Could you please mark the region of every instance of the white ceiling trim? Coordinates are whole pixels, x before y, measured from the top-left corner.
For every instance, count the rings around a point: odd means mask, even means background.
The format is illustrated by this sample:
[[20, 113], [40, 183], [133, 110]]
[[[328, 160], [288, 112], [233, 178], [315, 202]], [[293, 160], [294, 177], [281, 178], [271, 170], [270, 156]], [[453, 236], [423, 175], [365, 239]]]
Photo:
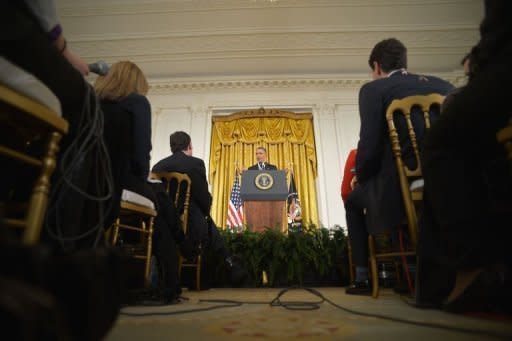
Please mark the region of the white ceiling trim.
[[[142, 53], [148, 57], [160, 55], [184, 55], [192, 52], [200, 59], [212, 53], [221, 53], [226, 56], [250, 54], [254, 56], [255, 51], [260, 57], [271, 56], [271, 51], [285, 51], [289, 54], [301, 54], [318, 56], [327, 53], [357, 55], [363, 52], [367, 53], [375, 42], [375, 35], [370, 32], [353, 32], [351, 33], [297, 33], [293, 34], [281, 33], [259, 35], [243, 34], [225, 36], [221, 35], [214, 35], [206, 37], [176, 37], [128, 39], [105, 39], [101, 41], [78, 41], [70, 40], [70, 44], [84, 56], [134, 56]], [[407, 45], [410, 52], [417, 51], [436, 51], [443, 52], [463, 49], [473, 46], [478, 36], [476, 30], [458, 31], [438, 30], [440, 31], [412, 31], [404, 32], [399, 36]], [[383, 35], [393, 36], [393, 32], [381, 31]]]
[[99, 1], [78, 2], [71, 0], [60, 0], [58, 3], [60, 16], [65, 17], [77, 17], [115, 15], [132, 15], [159, 13], [191, 12], [236, 11], [251, 9], [286, 8], [300, 8], [304, 9], [315, 8], [337, 8], [358, 7], [362, 8], [367, 7], [389, 7], [416, 6], [441, 6], [458, 5], [468, 3], [474, 3], [474, 0], [432, 0], [428, 1], [420, 0], [354, 0], [350, 1], [330, 0], [280, 0], [272, 2], [261, 0], [173, 0], [163, 1], [159, 0], [141, 1], [120, 1], [116, 3]]
[[169, 38], [186, 38], [222, 36], [255, 35], [296, 34], [305, 34], [312, 33], [316, 34], [349, 33], [361, 33], [414, 32], [451, 32], [468, 31], [472, 33], [476, 32], [475, 25], [450, 23], [452, 24], [412, 25], [377, 25], [371, 26], [363, 25], [359, 26], [355, 25], [324, 26], [320, 27], [316, 26], [279, 26], [246, 28], [242, 30], [238, 29], [219, 29], [207, 31], [201, 30], [174, 31], [166, 32], [135, 33], [131, 32], [123, 33], [81, 34], [74, 34], [67, 37], [70, 41], [77, 42], [92, 42], [127, 40], [143, 40]]
[[[325, 90], [348, 89], [357, 89], [370, 80], [367, 75], [359, 74], [352, 75], [343, 75], [335, 77], [307, 76], [294, 76], [279, 78], [265, 77], [259, 78], [247, 79], [232, 77], [213, 80], [199, 79], [149, 79], [150, 87], [149, 95], [161, 95], [170, 94], [178, 92], [206, 92], [222, 90], [228, 90], [243, 89], [247, 90], [268, 89], [306, 89]], [[459, 71], [452, 72], [435, 73], [436, 76], [448, 81], [456, 86], [460, 86], [464, 84], [466, 79], [463, 73]]]

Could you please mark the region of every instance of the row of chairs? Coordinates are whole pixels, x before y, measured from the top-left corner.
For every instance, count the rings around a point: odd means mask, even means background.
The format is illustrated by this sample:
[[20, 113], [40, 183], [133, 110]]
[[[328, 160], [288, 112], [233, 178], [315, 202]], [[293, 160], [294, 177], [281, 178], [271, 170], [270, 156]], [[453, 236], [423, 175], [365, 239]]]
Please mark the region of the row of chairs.
[[[36, 177], [27, 200], [13, 200], [10, 188], [5, 189], [7, 196], [0, 199], [1, 224], [18, 230], [22, 244], [33, 245], [39, 241], [48, 203], [51, 184], [51, 178], [56, 167], [60, 141], [68, 133], [69, 123], [50, 107], [7, 86], [0, 84], [0, 133], [2, 137], [0, 141], [0, 157], [7, 160], [15, 169], [29, 167], [36, 170]], [[118, 245], [121, 230], [127, 230], [139, 233], [141, 248], [133, 247], [133, 258], [144, 260], [144, 282], [147, 287], [150, 283], [150, 271], [154, 222], [157, 213], [154, 206], [121, 200], [120, 207], [120, 214], [106, 235], [112, 245]], [[174, 199], [175, 204], [181, 208], [180, 220], [186, 235], [190, 198], [191, 179], [185, 174], [173, 173], [154, 174], [156, 179], [165, 180], [167, 184], [167, 190], [170, 191], [170, 184], [174, 181], [178, 183]], [[200, 291], [201, 256], [189, 263], [184, 257], [179, 256], [179, 274], [184, 267], [196, 267], [196, 289]], [[22, 181], [32, 181], [30, 178]], [[181, 195], [180, 189], [185, 194]]]
[[[386, 119], [388, 127], [388, 132], [399, 178], [406, 216], [406, 225], [409, 238], [408, 248], [401, 247], [399, 251], [391, 251], [380, 252], [376, 246], [376, 236], [369, 234], [369, 262], [372, 281], [372, 297], [377, 298], [379, 293], [378, 266], [379, 261], [395, 263], [395, 270], [398, 265], [395, 259], [400, 256], [403, 260], [403, 268], [408, 277], [409, 285], [412, 288], [407, 266], [405, 259], [410, 256], [416, 256], [416, 252], [418, 229], [418, 214], [423, 198], [423, 184], [420, 155], [417, 138], [411, 118], [412, 108], [420, 108], [423, 114], [425, 129], [429, 129], [431, 125], [430, 113], [433, 107], [440, 109], [445, 97], [437, 94], [411, 96], [397, 100], [393, 100], [386, 111]], [[403, 161], [399, 136], [395, 124], [395, 113], [402, 114], [406, 122], [409, 138], [413, 148], [416, 165], [415, 169], [410, 169]], [[497, 133], [497, 140], [506, 148], [512, 169], [512, 119], [510, 124]], [[354, 266], [352, 262], [351, 247], [349, 242], [349, 273], [351, 282], [354, 282]], [[398, 228], [399, 240], [403, 241], [403, 230]]]

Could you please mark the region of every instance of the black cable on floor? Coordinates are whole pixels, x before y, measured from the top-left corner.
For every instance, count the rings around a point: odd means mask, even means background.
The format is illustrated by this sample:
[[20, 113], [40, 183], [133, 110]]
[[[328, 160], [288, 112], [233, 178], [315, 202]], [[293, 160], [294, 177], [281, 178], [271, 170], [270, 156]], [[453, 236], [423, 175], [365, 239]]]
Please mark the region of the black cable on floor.
[[[321, 304], [325, 302], [341, 310], [350, 314], [404, 324], [449, 331], [461, 333], [466, 333], [509, 340], [512, 338], [512, 333], [507, 333], [466, 328], [431, 322], [426, 322], [401, 318], [380, 314], [363, 312], [351, 309], [340, 305], [327, 298], [317, 290], [312, 288], [299, 287], [295, 288], [286, 288], [281, 290], [273, 300], [269, 302], [261, 301], [240, 301], [219, 299], [199, 300], [199, 302], [208, 303], [220, 303], [222, 304], [210, 307], [170, 312], [127, 313], [122, 311], [120, 315], [135, 316], [167, 316], [183, 314], [195, 312], [209, 311], [217, 309], [237, 307], [247, 304], [252, 304], [269, 305], [272, 307], [282, 307], [289, 310], [315, 310], [319, 309]], [[282, 301], [281, 297], [291, 290], [304, 290], [320, 298], [320, 300], [312, 302], [302, 301]]]
[[191, 313], [202, 312], [225, 308], [231, 308], [240, 306], [244, 304], [243, 302], [233, 301], [229, 300], [219, 300], [219, 302], [222, 301], [223, 304], [218, 305], [209, 307], [192, 309], [175, 311], [167, 312], [159, 312], [139, 313], [127, 312], [121, 311], [121, 315], [136, 317], [149, 316], [166, 316], [179, 315]]

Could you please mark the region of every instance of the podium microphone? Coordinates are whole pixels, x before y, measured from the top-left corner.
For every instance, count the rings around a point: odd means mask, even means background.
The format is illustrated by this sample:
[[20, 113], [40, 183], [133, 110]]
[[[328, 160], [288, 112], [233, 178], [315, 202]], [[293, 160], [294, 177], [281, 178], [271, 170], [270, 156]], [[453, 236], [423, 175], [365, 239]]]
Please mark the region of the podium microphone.
[[100, 60], [100, 61], [88, 65], [89, 69], [89, 71], [99, 75], [106, 75], [108, 72], [110, 68], [110, 66], [104, 61]]

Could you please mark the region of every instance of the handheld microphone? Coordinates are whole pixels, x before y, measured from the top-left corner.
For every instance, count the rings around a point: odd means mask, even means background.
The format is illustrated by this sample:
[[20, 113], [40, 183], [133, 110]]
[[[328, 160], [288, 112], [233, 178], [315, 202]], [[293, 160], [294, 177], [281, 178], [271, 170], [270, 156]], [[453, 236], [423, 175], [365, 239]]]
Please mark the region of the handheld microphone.
[[89, 71], [99, 75], [106, 75], [108, 72], [110, 68], [108, 64], [104, 61], [100, 60], [100, 61], [88, 65], [89, 69]]

